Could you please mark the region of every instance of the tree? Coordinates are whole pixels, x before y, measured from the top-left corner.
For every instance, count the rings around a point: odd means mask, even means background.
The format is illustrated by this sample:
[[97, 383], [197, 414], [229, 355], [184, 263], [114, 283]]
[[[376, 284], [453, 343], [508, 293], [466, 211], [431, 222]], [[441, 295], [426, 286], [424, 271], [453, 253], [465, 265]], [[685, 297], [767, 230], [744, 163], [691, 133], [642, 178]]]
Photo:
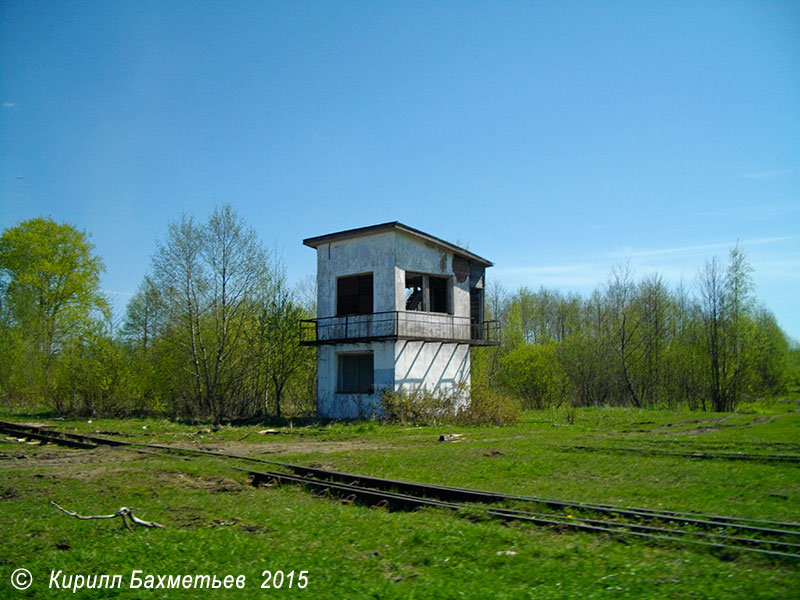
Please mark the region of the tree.
[[191, 217], [182, 217], [180, 222], [169, 225], [167, 240], [159, 247], [153, 261], [153, 280], [163, 298], [170, 327], [176, 333], [175, 337], [185, 370], [190, 374], [191, 389], [178, 389], [178, 395], [191, 402], [196, 411], [212, 418], [215, 424], [233, 413], [233, 400], [237, 395], [241, 377], [246, 370], [246, 330], [258, 315], [258, 308], [268, 292], [271, 274], [269, 257], [253, 231], [228, 204], [214, 210], [206, 225], [197, 225]]
[[668, 289], [663, 280], [658, 274], [654, 274], [641, 281], [637, 289], [636, 308], [640, 325], [638, 336], [641, 341], [642, 363], [636, 374], [643, 404], [650, 406], [658, 405], [664, 395], [665, 373], [668, 369], [666, 349], [672, 338], [674, 305]]
[[524, 407], [529, 409], [561, 404], [569, 394], [568, 380], [557, 356], [557, 346], [555, 341], [538, 345], [527, 344], [520, 346], [511, 351], [501, 359], [501, 367], [498, 379], [503, 388], [522, 401]]
[[4, 231], [0, 239], [0, 273], [2, 296], [1, 304], [7, 339], [15, 341], [9, 359], [12, 365], [12, 374], [27, 378], [32, 387], [23, 390], [5, 380], [6, 393], [46, 398], [50, 389], [52, 368], [55, 358], [67, 341], [90, 323], [97, 312], [108, 315], [108, 303], [99, 290], [100, 273], [104, 271], [102, 260], [93, 253], [94, 247], [90, 242], [87, 234], [66, 223], [58, 223], [49, 218], [38, 217], [23, 222]]
[[309, 316], [295, 300], [286, 285], [285, 277], [281, 276], [276, 279], [269, 301], [263, 307], [261, 317], [264, 332], [267, 337], [265, 345], [266, 349], [264, 356], [266, 371], [270, 379], [276, 417], [281, 417], [282, 403], [287, 384], [295, 374], [307, 368], [316, 354], [307, 347], [300, 346], [300, 319]]
[[784, 333], [780, 328], [773, 314], [762, 306], [757, 311], [755, 315], [753, 338], [751, 342], [754, 365], [754, 393], [760, 393], [777, 394], [785, 392], [790, 382], [790, 363], [791, 355], [790, 344]]
[[157, 337], [162, 333], [165, 326], [166, 318], [164, 300], [160, 291], [150, 275], [146, 277], [135, 294], [128, 303], [126, 311], [126, 317], [122, 330], [123, 337], [135, 343], [143, 351], [147, 351]]
[[702, 301], [701, 315], [704, 331], [704, 348], [707, 359], [707, 377], [708, 393], [715, 411], [733, 411], [748, 387], [749, 369], [753, 366], [747, 349], [752, 330], [752, 315], [754, 307], [753, 288], [751, 276], [752, 269], [746, 261], [743, 251], [737, 246], [730, 252], [728, 268], [724, 271], [716, 258], [707, 262], [699, 278]]
[[110, 323], [96, 320], [82, 332], [82, 336], [73, 338], [62, 349], [54, 374], [54, 401], [58, 412], [88, 416], [123, 416], [140, 407], [131, 401], [130, 390], [135, 389], [131, 364], [126, 355], [124, 346], [110, 335]]
[[632, 272], [628, 261], [614, 267], [605, 295], [613, 349], [617, 359], [619, 395], [628, 397], [633, 406], [642, 407], [640, 395], [637, 391], [634, 380], [633, 373], [641, 359], [641, 344], [638, 333], [641, 322], [639, 314], [633, 309], [635, 290]]

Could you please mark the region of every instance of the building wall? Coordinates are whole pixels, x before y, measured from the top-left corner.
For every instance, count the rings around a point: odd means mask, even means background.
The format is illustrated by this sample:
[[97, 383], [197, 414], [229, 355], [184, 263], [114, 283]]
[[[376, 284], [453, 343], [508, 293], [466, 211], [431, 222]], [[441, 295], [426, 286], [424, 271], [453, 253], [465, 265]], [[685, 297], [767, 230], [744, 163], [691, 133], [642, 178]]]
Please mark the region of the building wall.
[[[355, 343], [319, 346], [317, 350], [318, 367], [317, 374], [318, 393], [317, 398], [317, 413], [319, 417], [344, 419], [369, 417], [379, 415], [381, 394], [384, 389], [394, 390], [394, 341], [383, 342]], [[338, 354], [347, 352], [354, 353], [373, 351], [374, 363], [374, 394], [349, 394], [337, 393], [338, 365]]]
[[450, 278], [453, 285], [451, 302], [453, 315], [466, 317], [470, 316], [469, 293], [469, 278], [459, 283], [453, 275], [453, 253], [439, 246], [401, 232], [395, 232], [395, 260], [394, 264], [396, 304], [398, 310], [405, 310], [405, 272], [409, 271], [441, 276]]
[[470, 361], [469, 344], [464, 344], [399, 340], [394, 343], [394, 389], [410, 391], [420, 388], [424, 388], [430, 391], [438, 390], [452, 392], [457, 392], [460, 388], [464, 391], [468, 391], [470, 382]]
[[[317, 410], [319, 416], [331, 418], [360, 418], [380, 414], [380, 396], [383, 389], [396, 390], [423, 387], [429, 390], [468, 388], [470, 381], [469, 344], [464, 344], [400, 340], [395, 342], [350, 343], [318, 346], [318, 387]], [[373, 312], [405, 310], [405, 272], [410, 271], [449, 278], [452, 284], [450, 301], [452, 314], [459, 317], [453, 337], [469, 339], [470, 298], [469, 293], [470, 277], [459, 283], [453, 273], [453, 253], [439, 246], [401, 232], [389, 231], [320, 245], [317, 249], [318, 318], [336, 316], [337, 277], [373, 272]], [[373, 394], [341, 394], [336, 392], [338, 375], [338, 354], [344, 352], [360, 352], [373, 351], [375, 385]], [[448, 333], [454, 327], [453, 320], [434, 313], [410, 312], [400, 316], [401, 320], [410, 319], [398, 325], [407, 328], [411, 335], [451, 337]], [[350, 320], [357, 322], [365, 317]]]
[[396, 233], [392, 232], [384, 232], [367, 236], [320, 245], [317, 249], [317, 281], [318, 297], [317, 307], [318, 317], [330, 317], [336, 315], [337, 288], [337, 277], [360, 274], [373, 272], [373, 312], [397, 311], [394, 286], [395, 244]]
[[[320, 417], [342, 419], [381, 416], [381, 395], [384, 390], [401, 390], [412, 391], [419, 388], [446, 393], [458, 394], [469, 390], [470, 378], [470, 357], [468, 344], [429, 342], [408, 340], [392, 342], [377, 342], [327, 345], [318, 347], [318, 387], [317, 412]], [[342, 353], [360, 353], [373, 352], [375, 385], [373, 394], [345, 394], [336, 392], [338, 375], [338, 355]], [[465, 394], [459, 400], [468, 401]]]

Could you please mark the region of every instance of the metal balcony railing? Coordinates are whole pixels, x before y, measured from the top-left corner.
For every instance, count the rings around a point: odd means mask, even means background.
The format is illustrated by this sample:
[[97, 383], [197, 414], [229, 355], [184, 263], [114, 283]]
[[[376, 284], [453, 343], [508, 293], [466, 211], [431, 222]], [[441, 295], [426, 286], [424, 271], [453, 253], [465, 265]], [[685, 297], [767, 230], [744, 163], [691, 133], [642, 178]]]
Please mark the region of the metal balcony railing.
[[499, 321], [486, 321], [482, 323], [473, 323], [469, 317], [456, 316], [418, 311], [386, 311], [371, 314], [328, 317], [301, 320], [301, 336], [300, 343], [304, 345], [316, 345], [375, 341], [408, 340], [465, 343], [481, 346], [499, 345]]

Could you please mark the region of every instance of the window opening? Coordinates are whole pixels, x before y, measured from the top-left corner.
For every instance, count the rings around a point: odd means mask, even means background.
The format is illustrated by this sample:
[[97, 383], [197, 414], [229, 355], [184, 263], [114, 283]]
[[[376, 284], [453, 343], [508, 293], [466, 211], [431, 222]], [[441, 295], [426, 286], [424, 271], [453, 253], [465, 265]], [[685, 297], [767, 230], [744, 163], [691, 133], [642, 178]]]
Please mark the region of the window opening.
[[423, 305], [423, 274], [407, 273], [405, 287], [406, 309], [408, 311], [420, 311], [424, 310]]
[[472, 330], [471, 335], [471, 339], [483, 339], [484, 305], [484, 299], [483, 289], [475, 288], [470, 288], [470, 308], [471, 326]]
[[405, 282], [405, 310], [410, 311], [416, 311], [450, 313], [450, 300], [449, 296], [450, 278], [411, 272], [407, 272]]
[[338, 369], [339, 373], [338, 382], [338, 393], [372, 394], [374, 386], [374, 362], [372, 353], [366, 353], [364, 354], [340, 354], [338, 357]]
[[449, 299], [448, 297], [449, 279], [443, 277], [429, 276], [430, 298], [430, 312], [449, 313]]
[[371, 314], [373, 311], [373, 273], [343, 277], [338, 278], [337, 293], [337, 316], [353, 314]]

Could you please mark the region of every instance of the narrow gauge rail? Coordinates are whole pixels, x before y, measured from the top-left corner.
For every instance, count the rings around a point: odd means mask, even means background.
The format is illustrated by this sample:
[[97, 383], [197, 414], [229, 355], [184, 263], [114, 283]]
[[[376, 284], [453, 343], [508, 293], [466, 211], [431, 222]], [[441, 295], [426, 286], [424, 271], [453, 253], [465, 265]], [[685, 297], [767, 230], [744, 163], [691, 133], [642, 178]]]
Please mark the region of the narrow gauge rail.
[[310, 467], [276, 463], [288, 468], [297, 474], [332, 480], [343, 483], [358, 484], [382, 490], [396, 490], [404, 493], [447, 501], [493, 503], [512, 501], [541, 504], [551, 508], [580, 510], [643, 519], [657, 519], [682, 523], [690, 522], [694, 526], [716, 528], [720, 527], [778, 535], [800, 535], [800, 523], [759, 520], [695, 513], [689, 513], [603, 504], [568, 501], [538, 497], [477, 490], [471, 489], [357, 475]]
[[779, 441], [773, 441], [767, 442], [761, 441], [739, 440], [734, 441], [718, 440], [697, 440], [693, 439], [689, 441], [685, 439], [649, 437], [628, 438], [638, 444], [647, 444], [655, 446], [689, 446], [700, 449], [709, 449], [717, 451], [732, 447], [744, 447], [744, 446], [765, 448], [772, 447], [800, 450], [800, 443]]
[[627, 453], [643, 454], [659, 456], [682, 457], [697, 459], [714, 459], [755, 461], [800, 463], [800, 454], [767, 454], [708, 451], [684, 452], [672, 450], [666, 450], [643, 447], [639, 448], [608, 446], [564, 446], [560, 449], [567, 451], [577, 450], [594, 452]]
[[[620, 535], [630, 535], [668, 542], [687, 543], [712, 547], [724, 550], [748, 551], [784, 558], [800, 559], [800, 544], [776, 539], [752, 538], [706, 533], [684, 529], [660, 527], [627, 522], [583, 518], [492, 507], [486, 509], [486, 515], [505, 520], [520, 521], [563, 528]], [[464, 508], [464, 504], [434, 499], [358, 485], [349, 484], [284, 473], [248, 471], [255, 484], [270, 483], [296, 483], [327, 493], [334, 493], [348, 500], [360, 500], [374, 506], [394, 506], [409, 509], [431, 507], [459, 510]], [[786, 534], [798, 536], [797, 532], [780, 532]]]
[[[800, 559], [800, 523], [770, 521], [723, 516], [566, 501], [380, 478], [345, 473], [286, 463], [255, 457], [213, 451], [125, 441], [55, 431], [39, 427], [0, 421], [0, 431], [18, 437], [27, 437], [66, 446], [91, 449], [101, 445], [227, 458], [268, 464], [288, 470], [295, 474], [248, 471], [255, 482], [278, 481], [301, 484], [377, 504], [412, 507], [419, 506], [437, 506], [454, 509], [473, 502], [490, 504], [509, 501], [535, 503], [549, 508], [587, 511], [615, 519], [629, 519], [625, 521], [578, 518], [492, 507], [487, 509], [487, 514], [501, 519], [525, 521], [536, 524], [622, 535], [631, 535], [672, 542], [686, 542], [719, 548], [741, 550], [794, 559]], [[719, 533], [711, 533], [660, 527], [663, 523], [714, 530]], [[640, 523], [656, 521], [659, 527]], [[738, 534], [723, 535], [722, 531]], [[748, 534], [754, 537], [744, 537], [740, 534]]]
[[101, 438], [79, 434], [75, 434], [48, 429], [29, 425], [0, 421], [0, 432], [19, 437], [25, 437], [75, 448], [88, 449], [92, 449], [102, 445], [111, 446], [120, 446], [129, 445], [128, 442], [105, 438]]

